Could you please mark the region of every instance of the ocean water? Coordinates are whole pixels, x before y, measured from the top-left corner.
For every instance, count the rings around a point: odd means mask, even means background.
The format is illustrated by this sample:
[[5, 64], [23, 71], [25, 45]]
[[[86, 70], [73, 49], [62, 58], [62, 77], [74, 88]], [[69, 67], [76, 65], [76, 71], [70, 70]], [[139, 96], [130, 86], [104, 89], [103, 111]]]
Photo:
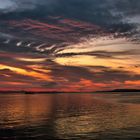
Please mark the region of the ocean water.
[[67, 94], [34, 94], [30, 95], [20, 93], [22, 94], [0, 94], [0, 140], [40, 140], [59, 139], [82, 140], [119, 140], [117, 139], [127, 140], [140, 139], [140, 93], [110, 93], [106, 94], [102, 93], [94, 94], [75, 94], [71, 93]]

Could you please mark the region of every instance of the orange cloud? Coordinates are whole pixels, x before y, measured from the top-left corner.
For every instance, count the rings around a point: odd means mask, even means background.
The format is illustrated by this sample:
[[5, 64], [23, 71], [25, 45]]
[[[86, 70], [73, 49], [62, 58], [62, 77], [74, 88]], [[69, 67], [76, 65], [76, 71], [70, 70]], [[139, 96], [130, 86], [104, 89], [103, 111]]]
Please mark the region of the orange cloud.
[[34, 71], [28, 71], [25, 69], [20, 68], [16, 67], [9, 66], [3, 65], [0, 64], [0, 69], [9, 69], [19, 74], [27, 76], [33, 77], [39, 80], [41, 80], [52, 81], [51, 76], [48, 74], [42, 74], [38, 72]]
[[125, 81], [125, 84], [128, 85], [135, 85], [135, 86], [139, 85], [140, 87], [140, 80], [136, 80], [134, 81]]

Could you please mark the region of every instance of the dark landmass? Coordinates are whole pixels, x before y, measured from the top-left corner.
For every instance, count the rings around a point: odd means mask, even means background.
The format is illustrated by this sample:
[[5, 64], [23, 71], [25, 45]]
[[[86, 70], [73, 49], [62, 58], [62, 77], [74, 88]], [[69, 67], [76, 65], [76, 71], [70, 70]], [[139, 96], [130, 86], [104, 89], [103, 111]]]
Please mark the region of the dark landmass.
[[7, 94], [9, 93], [13, 93], [28, 94], [54, 94], [69, 93], [104, 93], [102, 92], [107, 93], [115, 92], [113, 93], [118, 92], [140, 92], [140, 89], [113, 89], [115, 90], [102, 91], [98, 91], [86, 92], [78, 91], [80, 92], [74, 91], [70, 92], [60, 91], [0, 91], [0, 94], [7, 93]]
[[113, 89], [115, 90], [103, 91], [98, 91], [101, 92], [140, 92], [140, 89]]

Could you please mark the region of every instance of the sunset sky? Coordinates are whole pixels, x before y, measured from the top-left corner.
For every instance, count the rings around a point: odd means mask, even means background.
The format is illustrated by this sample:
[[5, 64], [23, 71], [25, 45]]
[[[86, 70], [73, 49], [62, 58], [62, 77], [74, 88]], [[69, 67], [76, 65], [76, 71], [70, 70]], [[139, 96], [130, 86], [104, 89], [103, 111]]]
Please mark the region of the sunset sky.
[[118, 88], [129, 88], [138, 89], [140, 86], [140, 0], [0, 0], [0, 90], [21, 90], [44, 91], [87, 91], [108, 90]]

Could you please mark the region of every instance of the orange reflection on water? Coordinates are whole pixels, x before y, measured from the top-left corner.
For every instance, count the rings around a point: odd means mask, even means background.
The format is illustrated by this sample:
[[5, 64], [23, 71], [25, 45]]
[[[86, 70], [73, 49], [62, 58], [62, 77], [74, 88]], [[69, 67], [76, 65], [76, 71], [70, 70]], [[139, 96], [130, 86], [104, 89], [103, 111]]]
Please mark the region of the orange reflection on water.
[[[68, 117], [63, 117], [56, 120], [56, 128], [58, 135], [59, 138], [63, 138], [65, 136], [72, 135], [74, 136], [80, 134], [85, 134], [95, 132], [100, 132], [110, 130], [115, 130], [119, 129], [135, 127], [139, 125], [140, 123], [140, 114], [138, 110], [139, 110], [140, 106], [139, 104], [126, 104], [115, 102], [114, 101], [116, 100], [110, 98], [109, 100], [106, 99], [100, 95], [102, 97], [97, 97], [91, 94], [92, 95], [80, 95], [80, 98], [78, 98], [78, 95], [71, 97], [73, 102], [73, 108], [78, 107], [77, 112], [75, 112], [71, 111], [73, 113]], [[68, 105], [72, 106], [67, 102], [67, 109], [69, 108]], [[70, 112], [70, 110], [66, 111]], [[108, 101], [111, 100], [113, 101]]]
[[20, 95], [17, 94], [13, 95], [9, 95], [9, 98], [7, 98], [7, 95], [0, 95], [0, 100], [2, 99], [1, 103], [0, 101], [0, 106], [1, 110], [3, 110], [2, 112], [0, 111], [1, 120], [2, 124], [6, 127], [14, 127], [22, 125], [31, 125], [35, 123], [37, 123], [41, 120], [41, 116], [45, 113], [45, 117], [48, 118], [51, 113], [52, 105], [52, 96], [47, 96], [46, 94], [45, 98], [41, 96], [37, 95], [29, 95], [31, 96], [25, 95]]
[[74, 94], [70, 94], [33, 94], [35, 95], [18, 94], [10, 95], [12, 94], [4, 95], [0, 95], [0, 123], [3, 128], [15, 128], [13, 129], [28, 127], [32, 127], [38, 130], [35, 132], [44, 133], [53, 133], [59, 138], [67, 138], [67, 136], [85, 135], [89, 133], [93, 133], [100, 132], [118, 130], [125, 129], [140, 126], [140, 114], [139, 110], [140, 106], [138, 99], [139, 95], [134, 95], [134, 96], [127, 94], [127, 96], [123, 96], [120, 94]]

